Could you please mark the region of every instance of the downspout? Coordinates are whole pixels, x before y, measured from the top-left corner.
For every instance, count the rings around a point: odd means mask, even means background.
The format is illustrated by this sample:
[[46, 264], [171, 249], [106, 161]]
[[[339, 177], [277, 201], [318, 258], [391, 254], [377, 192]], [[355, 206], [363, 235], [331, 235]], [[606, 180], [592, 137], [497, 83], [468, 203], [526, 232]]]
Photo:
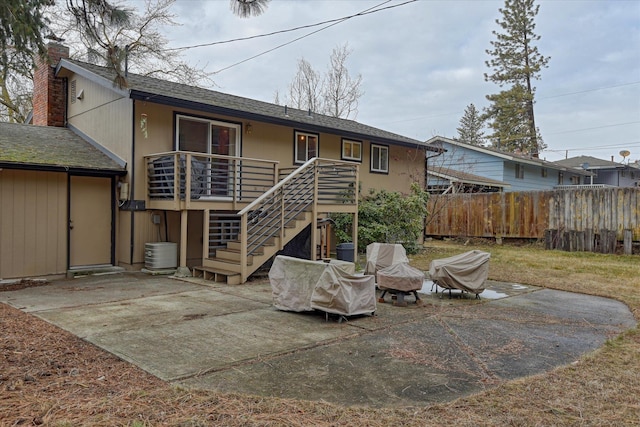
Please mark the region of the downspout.
[[440, 148], [436, 154], [432, 156], [428, 156], [428, 149], [425, 155], [425, 190], [427, 190], [428, 185], [428, 159], [433, 158], [441, 156], [445, 151], [447, 151], [442, 148]]
[[[130, 164], [131, 169], [130, 182], [130, 200], [135, 200], [135, 166], [136, 162], [135, 157], [135, 114], [136, 104], [134, 98], [132, 108], [131, 133], [132, 131], [131, 142], [131, 160]], [[130, 213], [131, 217], [130, 232], [130, 266], [133, 266], [134, 254], [134, 240], [135, 232], [134, 234], [135, 224], [135, 211], [131, 209]]]

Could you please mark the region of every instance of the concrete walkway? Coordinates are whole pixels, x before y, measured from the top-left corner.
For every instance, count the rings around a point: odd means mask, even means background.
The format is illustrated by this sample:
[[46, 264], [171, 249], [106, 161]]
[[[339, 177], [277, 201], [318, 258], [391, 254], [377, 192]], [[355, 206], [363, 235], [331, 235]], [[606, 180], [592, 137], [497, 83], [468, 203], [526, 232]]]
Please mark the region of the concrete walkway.
[[21, 309], [69, 331], [173, 384], [221, 391], [334, 402], [345, 405], [369, 405], [379, 407], [412, 406], [450, 400], [494, 386], [503, 381], [543, 372], [576, 360], [583, 354], [599, 347], [608, 339], [635, 325], [635, 320], [626, 306], [613, 300], [507, 283], [489, 282], [481, 300], [430, 294], [426, 285], [422, 307], [411, 304], [405, 308], [379, 303], [376, 315], [352, 318], [345, 322], [327, 321], [323, 313], [298, 314], [278, 311], [271, 305], [271, 290], [267, 279], [234, 286], [205, 283], [200, 278], [186, 281], [137, 273], [120, 273], [57, 281], [50, 285], [0, 293], [0, 301]]

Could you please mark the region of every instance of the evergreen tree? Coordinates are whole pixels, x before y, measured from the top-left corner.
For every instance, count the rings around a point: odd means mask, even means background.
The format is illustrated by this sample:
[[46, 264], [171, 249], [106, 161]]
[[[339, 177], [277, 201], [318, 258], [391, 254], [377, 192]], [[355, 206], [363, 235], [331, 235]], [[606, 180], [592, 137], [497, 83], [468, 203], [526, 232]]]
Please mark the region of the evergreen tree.
[[547, 66], [549, 58], [541, 55], [534, 43], [541, 38], [535, 34], [535, 18], [538, 13], [539, 5], [534, 5], [534, 0], [505, 0], [505, 7], [498, 10], [502, 13], [502, 20], [495, 20], [504, 32], [492, 31], [496, 38], [491, 44], [494, 49], [485, 51], [492, 57], [486, 64], [492, 70], [492, 74], [485, 74], [485, 80], [496, 83], [501, 87], [507, 85], [511, 88], [494, 95], [490, 95], [486, 98], [493, 103], [486, 111], [485, 118], [493, 132], [489, 137], [495, 147], [498, 143], [502, 149], [518, 150], [536, 156], [545, 146], [536, 127], [533, 108], [535, 88], [532, 84], [532, 80], [540, 78], [540, 71]]
[[485, 144], [485, 140], [484, 133], [482, 129], [484, 125], [484, 121], [474, 104], [469, 104], [465, 109], [464, 114], [460, 121], [459, 127], [457, 128], [458, 134], [458, 139], [462, 142], [473, 145], [482, 146]]
[[44, 9], [52, 3], [50, 0], [3, 0], [0, 4], [0, 50], [3, 62], [7, 61], [8, 52], [25, 56], [31, 56], [35, 51], [43, 55], [46, 51], [45, 44], [43, 38], [43, 32], [46, 30], [48, 22], [44, 15]]

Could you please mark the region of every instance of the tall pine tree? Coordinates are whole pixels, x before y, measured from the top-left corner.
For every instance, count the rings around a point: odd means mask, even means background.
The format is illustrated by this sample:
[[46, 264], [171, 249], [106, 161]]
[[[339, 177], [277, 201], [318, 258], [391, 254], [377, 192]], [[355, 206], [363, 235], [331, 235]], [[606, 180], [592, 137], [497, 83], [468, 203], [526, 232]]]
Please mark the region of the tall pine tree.
[[458, 139], [462, 142], [473, 145], [482, 146], [485, 144], [485, 138], [483, 130], [484, 122], [479, 112], [473, 103], [465, 108], [464, 114], [460, 121], [459, 126], [457, 129], [458, 133]]
[[505, 7], [498, 10], [502, 13], [502, 20], [495, 20], [503, 32], [492, 31], [496, 38], [491, 44], [493, 48], [486, 51], [492, 58], [485, 64], [492, 69], [492, 74], [485, 74], [485, 80], [497, 83], [500, 87], [509, 86], [498, 94], [486, 96], [493, 104], [485, 110], [485, 116], [493, 132], [489, 137], [493, 145], [504, 150], [528, 153], [536, 157], [545, 147], [535, 123], [534, 112], [534, 100], [535, 88], [531, 81], [540, 78], [540, 71], [547, 66], [549, 58], [540, 54], [534, 43], [541, 38], [535, 34], [535, 18], [538, 13], [539, 5], [534, 5], [534, 0], [505, 0]]

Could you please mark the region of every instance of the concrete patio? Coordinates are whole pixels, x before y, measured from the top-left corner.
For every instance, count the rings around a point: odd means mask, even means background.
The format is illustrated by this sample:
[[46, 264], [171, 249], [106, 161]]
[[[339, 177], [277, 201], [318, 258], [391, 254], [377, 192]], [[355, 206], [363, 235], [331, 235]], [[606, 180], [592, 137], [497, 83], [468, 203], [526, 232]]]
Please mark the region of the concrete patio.
[[0, 301], [44, 319], [110, 352], [175, 385], [213, 390], [290, 398], [327, 401], [345, 405], [367, 405], [379, 407], [414, 406], [450, 400], [488, 388], [507, 380], [543, 372], [576, 360], [583, 354], [599, 347], [608, 339], [635, 325], [635, 319], [624, 304], [608, 299], [507, 283], [489, 281], [481, 300], [430, 293], [430, 286], [423, 287], [422, 304], [403, 307], [379, 303], [374, 316], [360, 316], [340, 322], [334, 317], [327, 320], [324, 313], [295, 313], [278, 311], [272, 305], [271, 289], [267, 279], [251, 281], [243, 285], [229, 286], [193, 279], [182, 280], [139, 273], [118, 273], [55, 281], [45, 286], [0, 292]]

